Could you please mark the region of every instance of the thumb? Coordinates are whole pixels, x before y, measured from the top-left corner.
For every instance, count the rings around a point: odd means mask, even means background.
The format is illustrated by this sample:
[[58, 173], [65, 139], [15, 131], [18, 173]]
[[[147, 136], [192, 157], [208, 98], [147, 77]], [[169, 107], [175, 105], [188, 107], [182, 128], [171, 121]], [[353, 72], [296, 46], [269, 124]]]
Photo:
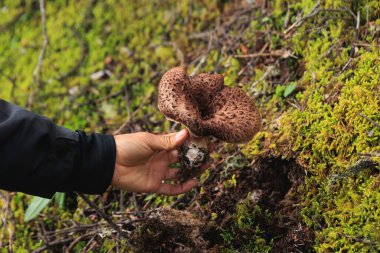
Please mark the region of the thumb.
[[176, 148], [182, 144], [187, 138], [189, 134], [188, 129], [184, 129], [176, 133], [174, 133], [163, 135], [155, 135], [155, 137], [151, 139], [152, 148], [155, 150], [168, 150], [166, 151], [172, 150]]

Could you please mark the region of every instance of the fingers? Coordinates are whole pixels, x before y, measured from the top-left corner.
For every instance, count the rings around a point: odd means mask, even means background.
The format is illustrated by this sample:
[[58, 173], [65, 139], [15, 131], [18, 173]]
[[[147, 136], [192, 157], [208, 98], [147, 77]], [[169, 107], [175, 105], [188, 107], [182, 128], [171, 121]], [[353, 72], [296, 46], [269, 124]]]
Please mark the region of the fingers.
[[169, 168], [165, 176], [165, 180], [175, 180], [179, 177], [178, 176], [179, 169], [171, 168], [170, 170]]
[[161, 186], [157, 191], [158, 194], [169, 195], [176, 195], [181, 194], [187, 192], [196, 186], [197, 186], [198, 182], [198, 181], [194, 179], [190, 179], [192, 180], [187, 181], [182, 184], [175, 185], [169, 184], [162, 184]]
[[158, 151], [163, 150], [168, 150], [166, 151], [172, 150], [176, 148], [182, 144], [187, 138], [189, 134], [188, 129], [184, 129], [180, 131], [179, 132], [170, 134], [162, 135], [153, 135], [151, 139], [149, 140], [151, 145], [151, 148]]
[[169, 164], [172, 164], [177, 162], [178, 160], [178, 152], [177, 150], [173, 150], [169, 152], [168, 151], [168, 156]]
[[203, 165], [202, 166], [199, 172], [199, 174], [198, 172], [195, 176], [197, 177], [201, 175], [203, 173], [208, 169], [211, 167], [212, 163], [213, 162], [209, 162]]

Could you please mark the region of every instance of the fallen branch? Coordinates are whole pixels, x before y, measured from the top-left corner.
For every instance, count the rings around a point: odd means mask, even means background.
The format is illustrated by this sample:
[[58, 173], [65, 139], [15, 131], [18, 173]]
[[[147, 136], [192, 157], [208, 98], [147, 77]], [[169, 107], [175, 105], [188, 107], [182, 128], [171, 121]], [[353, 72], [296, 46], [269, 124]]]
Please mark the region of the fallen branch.
[[95, 235], [97, 234], [93, 231], [92, 231], [90, 232], [89, 232], [80, 236], [73, 241], [71, 243], [65, 251], [65, 253], [69, 253], [74, 248], [76, 244], [82, 240], [94, 235]]
[[252, 94], [253, 93], [253, 89], [256, 85], [265, 80], [267, 76], [271, 75], [271, 74], [275, 68], [275, 66], [273, 65], [269, 65], [266, 70], [266, 71], [263, 75], [262, 77], [261, 77], [250, 85], [249, 94]]
[[164, 42], [163, 44], [164, 46], [168, 46], [172, 47], [175, 50], [178, 61], [179, 59], [180, 65], [184, 65], [185, 63], [185, 55], [181, 49], [176, 42]]
[[[89, 47], [88, 42], [85, 37], [81, 36], [78, 30], [74, 27], [72, 27], [72, 31], [74, 35], [75, 38], [79, 41], [81, 50], [81, 54], [78, 60], [74, 66], [69, 70], [65, 73], [61, 74], [57, 79], [57, 80], [62, 82], [63, 81], [67, 78], [76, 74], [78, 70], [85, 62], [85, 60], [89, 52]], [[83, 27], [85, 33], [89, 31], [91, 29], [91, 25], [92, 13], [97, 1], [95, 0], [91, 0], [88, 4], [81, 27]]]
[[[356, 45], [359, 39], [360, 17], [360, 13], [358, 10], [356, 18], [354, 15], [354, 17], [356, 21], [355, 37], [353, 45], [353, 49], [351, 51], [350, 57], [342, 69], [342, 72], [346, 70], [347, 66], [348, 67], [352, 60], [355, 56], [358, 50], [358, 47]], [[349, 12], [352, 13], [352, 11]]]
[[361, 43], [354, 43], [354, 46], [361, 47], [380, 47], [380, 44], [375, 44]]
[[242, 55], [234, 55], [235, 58], [243, 58], [243, 59], [247, 58], [251, 58], [268, 57], [276, 57], [287, 58], [293, 55], [292, 54], [290, 51], [286, 50], [276, 50], [272, 52], [260, 53], [258, 53]]
[[89, 48], [88, 43], [85, 38], [81, 37], [78, 31], [73, 27], [72, 30], [75, 38], [79, 41], [81, 50], [81, 54], [75, 65], [65, 73], [59, 75], [57, 79], [57, 80], [62, 82], [63, 81], [69, 77], [75, 74], [78, 70], [83, 64], [89, 52]]
[[21, 11], [15, 15], [13, 19], [6, 23], [1, 26], [0, 27], [0, 33], [2, 33], [9, 29], [12, 26], [17, 23], [20, 19], [25, 13], [25, 10], [23, 10]]
[[380, 128], [380, 124], [366, 116], [361, 113], [358, 113], [358, 115], [369, 121], [379, 128]]
[[299, 27], [305, 20], [314, 16], [319, 12], [319, 9], [320, 1], [318, 1], [306, 16], [301, 18], [294, 23], [288, 28], [283, 32], [286, 34], [288, 33], [295, 28]]
[[153, 92], [152, 92], [145, 96], [143, 100], [138, 107], [127, 119], [118, 129], [113, 132], [113, 135], [121, 134], [123, 131], [131, 121], [137, 114], [140, 110], [145, 104], [145, 103], [153, 94]]
[[41, 89], [41, 81], [40, 79], [41, 69], [46, 51], [46, 48], [49, 42], [46, 26], [46, 20], [45, 5], [44, 0], [39, 0], [40, 6], [41, 17], [42, 27], [43, 41], [42, 43], [41, 50], [39, 55], [37, 64], [33, 72], [33, 74], [32, 81], [30, 85], [32, 87], [36, 82], [38, 85], [38, 87], [32, 91], [28, 99], [28, 101], [27, 105], [29, 109], [31, 109], [36, 92]]
[[362, 158], [364, 159], [360, 159], [353, 165], [348, 167], [345, 172], [337, 174], [334, 174], [330, 176], [330, 182], [334, 182], [339, 179], [342, 179], [347, 178], [353, 176], [366, 169], [370, 169], [375, 167], [379, 165], [377, 162], [369, 158]]
[[52, 247], [57, 246], [68, 243], [74, 240], [74, 238], [67, 238], [63, 239], [59, 239], [49, 243], [49, 244], [43, 246], [33, 251], [32, 253], [39, 253], [44, 251]]
[[127, 243], [129, 244], [128, 240], [129, 240], [128, 236], [125, 232], [121, 230], [121, 228], [114, 223], [112, 219], [108, 216], [101, 210], [100, 210], [98, 206], [94, 204], [91, 200], [89, 200], [85, 194], [78, 192], [75, 193], [82, 198], [85, 202], [99, 214], [119, 235], [126, 239], [127, 239]]

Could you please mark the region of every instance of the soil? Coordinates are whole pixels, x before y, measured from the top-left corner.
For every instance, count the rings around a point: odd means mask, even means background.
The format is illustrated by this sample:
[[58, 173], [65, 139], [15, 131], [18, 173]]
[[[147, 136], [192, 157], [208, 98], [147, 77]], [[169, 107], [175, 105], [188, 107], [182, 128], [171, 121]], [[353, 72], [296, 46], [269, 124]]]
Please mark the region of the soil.
[[[275, 157], [259, 160], [245, 168], [235, 169], [229, 172], [236, 175], [236, 187], [229, 188], [220, 183], [220, 176], [223, 165], [215, 169], [215, 174], [210, 176], [203, 186], [205, 191], [192, 200], [196, 204], [188, 211], [169, 208], [162, 208], [153, 212], [142, 225], [139, 235], [135, 238], [140, 252], [219, 252], [219, 246], [224, 244], [220, 235], [221, 231], [232, 226], [232, 217], [236, 210], [236, 203], [247, 198], [248, 193], [250, 193], [251, 201], [270, 213], [272, 218], [269, 222], [264, 219], [256, 221], [264, 232], [264, 237], [267, 242], [273, 240], [272, 252], [313, 252], [311, 247], [314, 237], [313, 230], [301, 224], [299, 212], [301, 208], [299, 186], [304, 182], [305, 171], [293, 160], [284, 160]], [[211, 213], [217, 213], [217, 219], [211, 222]], [[239, 247], [239, 242], [235, 242], [234, 247]]]
[[203, 237], [202, 233], [204, 221], [193, 216], [190, 212], [172, 209], [173, 208], [159, 208], [150, 214], [142, 226], [140, 230], [135, 232], [135, 240], [137, 252], [207, 252], [207, 245], [208, 243]]

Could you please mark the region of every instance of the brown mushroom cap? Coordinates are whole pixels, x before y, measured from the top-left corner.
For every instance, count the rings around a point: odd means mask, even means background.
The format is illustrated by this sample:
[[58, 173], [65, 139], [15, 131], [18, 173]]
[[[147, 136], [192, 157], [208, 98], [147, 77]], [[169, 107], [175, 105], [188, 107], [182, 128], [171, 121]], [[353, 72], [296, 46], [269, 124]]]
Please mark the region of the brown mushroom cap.
[[239, 88], [232, 88], [224, 86], [223, 76], [218, 74], [202, 74], [192, 77], [187, 76], [186, 71], [184, 67], [176, 67], [166, 72], [163, 76], [158, 87], [158, 108], [168, 119], [179, 122], [187, 126], [192, 133], [198, 136], [213, 136], [221, 140], [232, 143], [241, 143], [249, 141], [260, 129], [261, 125], [261, 118], [259, 113], [251, 100], [243, 90]]

